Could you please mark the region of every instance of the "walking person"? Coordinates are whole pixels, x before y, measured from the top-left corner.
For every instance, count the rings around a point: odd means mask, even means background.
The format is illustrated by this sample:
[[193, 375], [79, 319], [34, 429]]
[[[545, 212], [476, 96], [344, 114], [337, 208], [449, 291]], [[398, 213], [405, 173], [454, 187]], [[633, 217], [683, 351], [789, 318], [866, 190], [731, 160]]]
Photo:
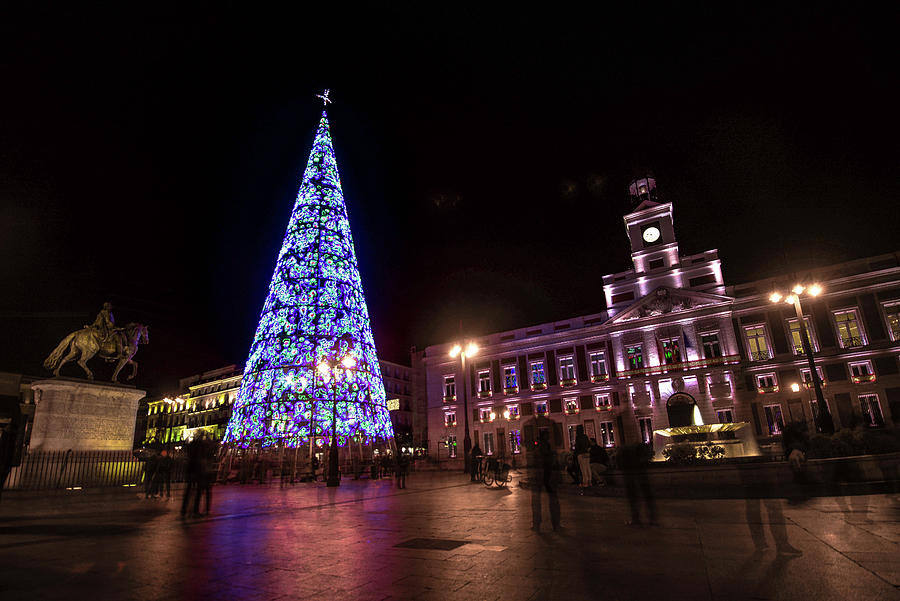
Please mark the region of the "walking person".
[[218, 471], [218, 463], [217, 458], [218, 444], [210, 438], [204, 436], [201, 438], [202, 446], [202, 460], [201, 475], [195, 505], [195, 514], [199, 512], [199, 508], [202, 495], [204, 498], [204, 515], [209, 515], [211, 507], [212, 490]]
[[579, 494], [584, 495], [584, 489], [591, 486], [590, 451], [590, 441], [584, 431], [584, 425], [579, 425], [576, 427], [575, 446], [574, 452], [581, 477], [579, 485]]
[[652, 452], [648, 445], [642, 444], [622, 446], [617, 455], [619, 466], [623, 470], [631, 516], [631, 520], [626, 523], [632, 526], [641, 526], [640, 500], [643, 499], [651, 526], [657, 524], [657, 514], [655, 500], [650, 485], [646, 469]]
[[187, 444], [186, 448], [187, 460], [185, 477], [186, 481], [180, 515], [185, 518], [189, 505], [192, 506], [192, 517], [199, 517], [200, 490], [201, 482], [204, 477], [205, 461], [204, 455], [206, 451], [202, 432]]
[[598, 445], [596, 439], [591, 439], [590, 456], [590, 467], [592, 479], [592, 484], [595, 480], [598, 486], [606, 486], [605, 472], [608, 470], [609, 462], [609, 455], [604, 447]]
[[541, 498], [543, 489], [548, 493], [549, 511], [553, 530], [557, 531], [561, 528], [560, 519], [560, 505], [555, 485], [556, 457], [550, 443], [550, 434], [548, 430], [541, 430], [539, 437], [536, 460], [537, 468], [531, 479], [533, 530], [539, 531], [542, 520], [542, 505]]
[[483, 454], [477, 440], [476, 439], [474, 446], [470, 451], [471, 463], [471, 481], [476, 482], [480, 480], [482, 468], [481, 461]]
[[157, 494], [158, 481], [157, 480], [158, 461], [159, 457], [155, 451], [150, 451], [145, 461], [144, 486], [145, 499], [155, 498]]
[[161, 499], [165, 490], [166, 501], [171, 501], [171, 478], [174, 461], [167, 450], [162, 450], [158, 461], [157, 468], [158, 493]]
[[398, 488], [402, 489], [406, 489], [406, 482], [409, 466], [409, 456], [405, 453], [399, 453], [397, 457], [396, 473], [398, 485]]

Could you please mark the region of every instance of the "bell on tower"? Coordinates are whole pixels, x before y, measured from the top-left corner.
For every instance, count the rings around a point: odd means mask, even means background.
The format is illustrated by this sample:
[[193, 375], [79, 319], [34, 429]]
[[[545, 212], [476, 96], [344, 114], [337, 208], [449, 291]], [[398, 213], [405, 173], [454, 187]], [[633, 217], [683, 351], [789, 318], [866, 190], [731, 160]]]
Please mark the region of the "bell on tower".
[[629, 194], [631, 201], [633, 207], [637, 207], [646, 201], [650, 201], [655, 203], [659, 202], [656, 180], [652, 175], [646, 175], [632, 181], [629, 186]]

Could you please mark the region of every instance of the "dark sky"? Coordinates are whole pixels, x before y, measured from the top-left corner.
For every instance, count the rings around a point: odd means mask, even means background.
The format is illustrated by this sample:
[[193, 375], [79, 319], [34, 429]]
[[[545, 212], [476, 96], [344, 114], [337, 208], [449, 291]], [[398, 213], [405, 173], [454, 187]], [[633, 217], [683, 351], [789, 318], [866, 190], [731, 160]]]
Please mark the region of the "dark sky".
[[105, 299], [115, 303], [117, 320], [149, 323], [152, 343], [141, 348], [138, 384], [159, 391], [179, 377], [233, 362], [243, 366], [321, 110], [314, 94], [330, 86], [335, 103], [328, 112], [377, 345], [383, 358], [406, 361], [408, 349], [466, 334], [479, 334], [603, 310], [601, 275], [629, 267], [621, 215], [627, 210], [626, 184], [637, 169], [652, 168], [664, 196], [675, 203], [676, 231], [684, 253], [719, 248], [728, 283], [897, 249], [897, 106], [894, 33], [883, 14], [783, 6], [762, 13], [755, 3], [686, 9], [683, 2], [664, 10], [647, 6], [557, 12], [552, 2], [530, 12], [521, 2], [502, 9], [377, 5], [266, 10], [214, 3], [145, 12], [71, 7], [0, 15], [0, 321], [0, 370], [41, 374], [41, 360], [66, 333], [90, 321]]

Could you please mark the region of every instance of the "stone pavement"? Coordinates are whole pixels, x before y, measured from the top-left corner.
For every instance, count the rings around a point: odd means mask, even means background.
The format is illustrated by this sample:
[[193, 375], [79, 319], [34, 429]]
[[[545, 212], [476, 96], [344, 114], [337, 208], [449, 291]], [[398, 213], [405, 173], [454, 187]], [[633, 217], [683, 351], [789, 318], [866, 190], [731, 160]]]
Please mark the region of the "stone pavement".
[[419, 600], [638, 599], [704, 600], [773, 599], [855, 600], [900, 599], [900, 497], [889, 495], [817, 498], [796, 506], [780, 500], [659, 500], [659, 526], [626, 527], [627, 510], [624, 499], [573, 495], [568, 488], [559, 495], [563, 527], [556, 533], [550, 527], [546, 495], [540, 499], [545, 520], [537, 533], [532, 528], [532, 491], [515, 486], [503, 491], [469, 483], [460, 474], [413, 473], [405, 490], [399, 490], [388, 481], [344, 481], [339, 490], [311, 483], [288, 486], [216, 486], [211, 517], [180, 521], [176, 502], [141, 500], [133, 493], [38, 499], [4, 495], [0, 510], [0, 599], [181, 600], [415, 599]]

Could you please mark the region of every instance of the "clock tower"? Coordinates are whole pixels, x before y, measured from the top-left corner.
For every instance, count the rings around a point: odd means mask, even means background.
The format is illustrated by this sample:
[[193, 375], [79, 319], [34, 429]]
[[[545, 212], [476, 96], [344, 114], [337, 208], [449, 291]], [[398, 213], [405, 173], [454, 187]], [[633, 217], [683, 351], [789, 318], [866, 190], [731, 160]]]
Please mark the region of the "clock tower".
[[658, 195], [655, 178], [649, 175], [632, 181], [628, 187], [633, 209], [623, 217], [630, 244], [633, 269], [603, 276], [606, 304], [610, 317], [661, 287], [719, 294], [724, 294], [724, 285], [718, 253], [715, 249], [688, 256], [681, 256], [674, 232], [673, 211], [672, 203], [663, 201]]
[[631, 245], [635, 273], [643, 273], [662, 268], [671, 268], [679, 264], [679, 251], [674, 232], [673, 213], [672, 204], [660, 202], [657, 191], [656, 180], [651, 175], [633, 180], [629, 186], [629, 195], [635, 208], [624, 217], [627, 234]]

